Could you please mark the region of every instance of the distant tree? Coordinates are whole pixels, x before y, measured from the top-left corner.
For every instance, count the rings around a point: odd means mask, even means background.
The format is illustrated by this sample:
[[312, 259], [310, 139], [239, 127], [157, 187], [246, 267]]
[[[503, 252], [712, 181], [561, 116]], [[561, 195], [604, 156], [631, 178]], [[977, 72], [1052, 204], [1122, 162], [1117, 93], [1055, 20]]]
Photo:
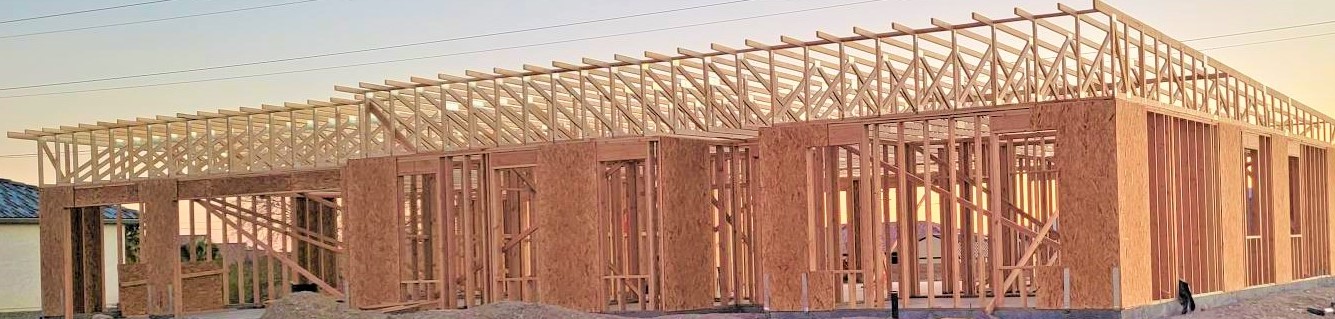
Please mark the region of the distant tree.
[[[204, 238], [197, 238], [191, 243], [187, 243], [180, 246], [180, 252], [181, 260], [186, 262], [202, 260], [217, 260], [221, 259], [219, 248], [208, 240]], [[194, 254], [196, 260], [191, 260], [191, 255], [190, 250], [193, 246], [195, 251]]]

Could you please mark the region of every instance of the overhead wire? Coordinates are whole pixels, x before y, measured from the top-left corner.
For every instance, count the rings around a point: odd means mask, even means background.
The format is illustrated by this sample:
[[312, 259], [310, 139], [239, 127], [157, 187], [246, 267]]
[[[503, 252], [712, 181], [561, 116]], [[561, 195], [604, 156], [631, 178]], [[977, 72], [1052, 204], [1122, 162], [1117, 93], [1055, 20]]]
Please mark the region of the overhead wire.
[[0, 35], [0, 39], [7, 39], [59, 33], [63, 33], [95, 29], [142, 24], [183, 19], [224, 14], [285, 6], [318, 1], [320, 0], [302, 0], [282, 3], [248, 7], [218, 11], [177, 16], [144, 20], [90, 26], [53, 30], [27, 33], [8, 35]]
[[1271, 28], [1258, 30], [1246, 31], [1234, 33], [1210, 36], [1194, 38], [1183, 40], [1180, 42], [1189, 42], [1206, 40], [1245, 35], [1253, 34], [1276, 31], [1315, 26], [1335, 23], [1335, 19], [1326, 21], [1302, 24]]
[[1277, 39], [1253, 42], [1220, 46], [1199, 49], [1199, 51], [1204, 51], [1221, 49], [1262, 44], [1295, 40], [1335, 35], [1335, 32], [1330, 32], [1326, 33], [1323, 33], [1292, 37]]
[[63, 16], [73, 15], [108, 10], [131, 7], [152, 4], [172, 1], [174, 0], [153, 0], [155, 1], [150, 1], [135, 3], [99, 8], [52, 14], [23, 18], [0, 21], [0, 24], [4, 24], [18, 22], [35, 20]]
[[854, 2], [773, 13], [675, 26], [619, 33], [529, 44], [467, 51], [389, 60], [293, 70], [255, 74], [222, 77], [149, 84], [54, 92], [4, 96], [0, 96], [0, 99], [4, 99], [95, 92], [141, 88], [219, 81], [308, 72], [411, 61], [490, 52], [558, 44], [631, 35], [687, 28], [715, 24], [742, 21], [805, 12], [878, 2], [887, 0], [865, 0]]
[[433, 44], [521, 33], [619, 20], [684, 11], [752, 1], [754, 0], [732, 0], [721, 2], [627, 15], [542, 26], [440, 39], [376, 47], [315, 54], [266, 60], [212, 66], [128, 75], [30, 85], [0, 88], [0, 91], [14, 90], [108, 81], [176, 74], [251, 66], [335, 56]]

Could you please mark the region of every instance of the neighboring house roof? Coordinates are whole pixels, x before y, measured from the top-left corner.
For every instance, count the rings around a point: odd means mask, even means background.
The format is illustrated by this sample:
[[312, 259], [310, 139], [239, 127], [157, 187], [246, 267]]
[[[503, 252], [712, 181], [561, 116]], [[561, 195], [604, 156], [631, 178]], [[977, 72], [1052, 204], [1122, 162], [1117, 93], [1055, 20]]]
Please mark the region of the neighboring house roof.
[[[38, 215], [38, 188], [35, 186], [6, 179], [0, 178], [0, 220], [9, 219], [36, 219]], [[103, 218], [109, 220], [115, 219], [116, 210], [108, 205], [102, 209]], [[122, 209], [122, 219], [137, 219], [138, 211], [130, 209]]]

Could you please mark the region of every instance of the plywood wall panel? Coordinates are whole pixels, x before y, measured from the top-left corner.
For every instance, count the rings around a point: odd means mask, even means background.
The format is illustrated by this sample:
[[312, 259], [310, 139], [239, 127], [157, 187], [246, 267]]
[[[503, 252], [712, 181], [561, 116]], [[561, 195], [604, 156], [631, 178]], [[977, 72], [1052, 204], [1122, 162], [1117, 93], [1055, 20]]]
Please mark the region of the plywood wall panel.
[[[222, 265], [220, 261], [181, 263], [184, 288], [182, 311], [186, 313], [219, 310], [224, 308]], [[144, 283], [146, 268], [144, 264], [123, 264], [118, 266], [119, 282], [116, 288], [119, 292], [119, 307], [122, 314], [126, 316], [141, 316], [146, 315], [146, 300], [147, 289]]]
[[[826, 126], [818, 124], [808, 124], [760, 128], [759, 147], [760, 156], [757, 169], [759, 184], [756, 217], [759, 230], [760, 256], [763, 273], [761, 279], [762, 295], [766, 296], [765, 305], [769, 310], [784, 311], [800, 311], [804, 302], [802, 292], [802, 276], [810, 271], [808, 212], [809, 190], [806, 173], [808, 171], [806, 154], [809, 147], [824, 144], [828, 139]], [[823, 295], [826, 291], [813, 291], [808, 289], [808, 299], [812, 293]]]
[[548, 144], [539, 148], [534, 174], [537, 192], [535, 200], [536, 208], [534, 240], [539, 294], [541, 302], [583, 311], [604, 311], [605, 302], [600, 300], [599, 292], [602, 264], [598, 254], [598, 195], [597, 149], [594, 142]]
[[661, 228], [663, 269], [662, 274], [662, 288], [663, 302], [661, 310], [670, 311], [709, 308], [714, 305], [714, 295], [711, 282], [713, 267], [711, 252], [712, 228], [710, 206], [708, 158], [710, 154], [708, 144], [699, 140], [672, 138], [661, 138], [659, 144], [660, 187], [662, 224]]
[[74, 206], [82, 207], [87, 206], [118, 204], [126, 204], [138, 202], [137, 185], [133, 184], [125, 184], [123, 185], [110, 185], [85, 188], [76, 188], [74, 191]]
[[341, 169], [324, 169], [320, 170], [297, 171], [245, 176], [233, 176], [194, 180], [184, 180], [179, 182], [179, 195], [181, 199], [186, 199], [263, 194], [298, 191], [329, 190], [340, 188], [343, 175]]
[[143, 232], [141, 243], [141, 259], [145, 266], [148, 294], [148, 315], [171, 315], [175, 313], [174, 306], [180, 303], [173, 296], [181, 287], [176, 281], [179, 271], [180, 260], [179, 245], [179, 209], [177, 205], [177, 181], [172, 179], [144, 180], [137, 184], [141, 203], [140, 215]]
[[1247, 261], [1246, 240], [1244, 166], [1244, 149], [1242, 143], [1242, 127], [1232, 124], [1219, 124], [1216, 131], [1218, 144], [1217, 149], [1219, 190], [1216, 195], [1219, 200], [1220, 218], [1221, 260], [1214, 262], [1220, 262], [1224, 291], [1234, 291], [1246, 288], [1247, 263], [1238, 261]]
[[1273, 215], [1272, 224], [1275, 238], [1273, 259], [1275, 264], [1274, 270], [1275, 284], [1286, 283], [1293, 280], [1293, 272], [1292, 243], [1290, 239], [1290, 198], [1288, 153], [1290, 141], [1282, 136], [1271, 136], [1272, 191]]
[[42, 315], [47, 316], [64, 316], [66, 309], [65, 300], [73, 298], [66, 293], [72, 292], [67, 288], [70, 273], [71, 233], [70, 234], [71, 215], [67, 209], [74, 201], [74, 191], [72, 187], [64, 186], [39, 188], [39, 208], [40, 268]]
[[146, 266], [140, 262], [133, 264], [122, 264], [118, 265], [118, 279], [119, 281], [117, 285], [119, 302], [118, 306], [123, 316], [142, 316], [147, 314], [147, 291], [146, 286], [142, 283], [145, 279]]
[[1034, 277], [1035, 282], [1034, 284], [1037, 289], [1036, 294], [1036, 302], [1035, 307], [1038, 309], [1060, 309], [1063, 305], [1062, 303], [1065, 289], [1062, 274], [1064, 266], [1036, 266]]
[[1056, 160], [1061, 170], [1059, 186], [1062, 227], [1063, 233], [1076, 235], [1064, 236], [1061, 250], [1071, 274], [1071, 307], [1078, 309], [1103, 309], [1126, 308], [1146, 304], [1151, 301], [1150, 239], [1145, 235], [1149, 226], [1149, 204], [1145, 191], [1148, 186], [1147, 176], [1146, 111], [1144, 106], [1122, 100], [1089, 100], [1076, 102], [1042, 104], [1035, 107], [1033, 123], [1038, 127], [1051, 127], [1057, 130]]
[[1152, 278], [1150, 239], [1144, 235], [1150, 226], [1149, 200], [1145, 190], [1149, 190], [1148, 169], [1148, 160], [1147, 113], [1145, 105], [1118, 99], [1114, 116], [1116, 125], [1116, 153], [1115, 162], [1117, 174], [1117, 208], [1120, 261], [1118, 267], [1118, 276], [1119, 286], [1113, 292], [1120, 293], [1119, 300], [1115, 305], [1124, 309], [1149, 304], [1152, 300], [1152, 282], [1145, 279]]
[[349, 160], [342, 172], [343, 194], [345, 210], [345, 244], [347, 248], [349, 301], [352, 306], [361, 308], [400, 302], [400, 293], [398, 272], [393, 270], [399, 267], [397, 218], [398, 214], [397, 174], [396, 159], [388, 157]]
[[[200, 262], [185, 263], [181, 265], [184, 278], [182, 282], [183, 290], [183, 299], [182, 311], [187, 312], [197, 312], [219, 310], [224, 308], [223, 297], [223, 280], [221, 263], [214, 261]], [[278, 287], [283, 290], [289, 287]]]

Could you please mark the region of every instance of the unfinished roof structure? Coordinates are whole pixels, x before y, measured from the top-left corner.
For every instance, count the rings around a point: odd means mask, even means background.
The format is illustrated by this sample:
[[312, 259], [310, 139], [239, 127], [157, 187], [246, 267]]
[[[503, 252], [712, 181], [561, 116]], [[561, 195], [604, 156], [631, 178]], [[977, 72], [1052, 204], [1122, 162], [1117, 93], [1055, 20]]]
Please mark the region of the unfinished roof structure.
[[334, 87], [350, 97], [11, 132], [8, 137], [36, 141], [42, 186], [43, 312], [53, 316], [101, 311], [94, 260], [74, 258], [92, 238], [70, 232], [84, 208], [137, 203], [143, 213], [143, 247], [119, 267], [136, 283], [119, 287], [129, 312], [162, 316], [251, 304], [283, 297], [291, 284], [307, 283], [358, 308], [388, 311], [468, 307], [504, 300], [534, 301], [589, 311], [672, 311], [755, 305], [771, 311], [821, 311], [846, 308], [885, 309], [893, 299], [907, 311], [979, 311], [994, 315], [1047, 310], [1164, 314], [1182, 278], [1198, 292], [1234, 293], [1330, 275], [1331, 157], [1335, 121], [1097, 0], [1089, 10], [1058, 5], [1056, 12], [993, 18], [975, 14], [966, 24], [935, 20], [923, 29], [892, 23], [889, 30], [854, 29], [851, 35], [820, 32], [811, 40], [783, 37], [779, 43], [712, 44], [711, 49], [564, 63]]

